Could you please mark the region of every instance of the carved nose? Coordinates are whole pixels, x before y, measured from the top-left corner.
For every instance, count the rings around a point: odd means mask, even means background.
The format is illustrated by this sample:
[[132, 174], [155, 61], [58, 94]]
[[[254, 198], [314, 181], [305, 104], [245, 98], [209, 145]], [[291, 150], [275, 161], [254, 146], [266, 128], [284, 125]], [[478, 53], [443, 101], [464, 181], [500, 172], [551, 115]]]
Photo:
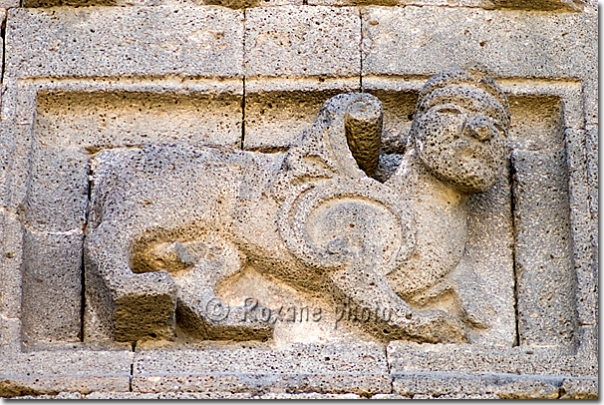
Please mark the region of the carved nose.
[[481, 114], [471, 117], [466, 123], [465, 128], [469, 133], [470, 136], [480, 141], [486, 141], [492, 139], [495, 135], [494, 129], [492, 125], [487, 117]]

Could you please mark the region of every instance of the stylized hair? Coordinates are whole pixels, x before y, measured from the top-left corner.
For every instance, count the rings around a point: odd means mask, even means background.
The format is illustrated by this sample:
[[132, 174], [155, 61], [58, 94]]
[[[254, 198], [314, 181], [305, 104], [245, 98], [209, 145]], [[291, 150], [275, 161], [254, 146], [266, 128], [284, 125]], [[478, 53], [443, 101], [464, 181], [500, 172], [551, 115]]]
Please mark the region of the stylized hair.
[[508, 100], [505, 94], [496, 82], [486, 75], [482, 75], [476, 74], [472, 75], [465, 71], [458, 69], [453, 69], [442, 72], [431, 77], [420, 91], [416, 107], [416, 113], [423, 114], [425, 107], [423, 104], [424, 100], [433, 92], [440, 89], [451, 86], [467, 84], [478, 88], [489, 94], [496, 99], [503, 108], [505, 115], [506, 122], [503, 123], [509, 128], [511, 114]]

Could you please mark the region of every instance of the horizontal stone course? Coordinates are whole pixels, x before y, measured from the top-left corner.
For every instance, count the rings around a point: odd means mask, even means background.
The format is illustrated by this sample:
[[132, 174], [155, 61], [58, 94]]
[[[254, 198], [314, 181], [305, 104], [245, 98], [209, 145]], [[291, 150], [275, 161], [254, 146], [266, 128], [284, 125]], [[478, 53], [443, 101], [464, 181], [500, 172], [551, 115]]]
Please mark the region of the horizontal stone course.
[[5, 76], [14, 77], [98, 77], [131, 75], [148, 76], [167, 75], [213, 77], [240, 77], [243, 73], [243, 12], [214, 6], [187, 8], [171, 6], [155, 7], [108, 7], [48, 9], [10, 9], [7, 21], [6, 50], [7, 59]]
[[343, 78], [354, 76], [358, 77], [360, 73], [360, 53], [361, 29], [358, 11], [355, 7], [332, 7], [285, 6], [277, 8], [266, 8], [250, 9], [246, 11], [245, 56], [245, 77], [294, 77], [323, 76]]
[[588, 78], [595, 63], [597, 52], [597, 33], [589, 27], [595, 26], [595, 16], [587, 14], [566, 13], [554, 14], [540, 14], [515, 11], [496, 11], [442, 7], [386, 7], [370, 6], [362, 9], [363, 31], [363, 75], [394, 75], [433, 74], [456, 65], [463, 68], [481, 65], [499, 77], [552, 78]]

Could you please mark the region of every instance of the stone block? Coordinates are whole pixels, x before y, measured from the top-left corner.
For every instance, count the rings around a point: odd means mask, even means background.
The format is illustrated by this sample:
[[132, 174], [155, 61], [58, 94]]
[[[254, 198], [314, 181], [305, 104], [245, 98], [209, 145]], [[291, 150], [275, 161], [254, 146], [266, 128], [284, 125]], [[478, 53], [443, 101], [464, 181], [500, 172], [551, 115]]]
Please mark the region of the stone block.
[[7, 22], [6, 51], [6, 77], [86, 77], [151, 76], [170, 75], [204, 77], [241, 77], [243, 72], [243, 11], [214, 6], [189, 8], [173, 6], [154, 7], [78, 8], [63, 8], [59, 10], [23, 8], [10, 9]]
[[27, 193], [23, 206], [25, 223], [32, 229], [55, 232], [66, 231], [74, 229], [81, 229], [86, 221], [86, 214], [88, 203], [89, 179], [89, 158], [84, 149], [66, 148], [61, 148], [49, 146], [45, 147], [38, 144], [33, 148]]
[[514, 151], [511, 158], [514, 172], [513, 191], [514, 201], [515, 247], [517, 306], [519, 341], [521, 345], [574, 344], [574, 331], [577, 326], [575, 300], [576, 279], [573, 262], [569, 204], [568, 175], [564, 150], [546, 153], [542, 152]]
[[81, 394], [74, 392], [61, 392], [55, 395], [44, 394], [40, 395], [27, 395], [10, 398], [13, 399], [27, 399], [25, 400], [34, 399], [40, 399], [45, 400], [49, 399], [58, 400], [71, 400], [75, 399], [76, 400], [83, 399]]
[[361, 39], [360, 20], [357, 9], [351, 7], [297, 6], [285, 6], [276, 8], [256, 8], [246, 10], [245, 54], [245, 77], [298, 77], [319, 76], [343, 78], [356, 77], [360, 74], [360, 43]]
[[22, 318], [24, 339], [32, 344], [36, 341], [69, 341], [73, 342], [80, 341], [81, 337], [82, 285], [82, 250], [84, 235], [80, 229], [72, 232], [58, 233], [38, 232], [30, 230], [25, 230], [23, 254], [28, 259], [23, 262], [23, 275]]
[[369, 6], [362, 9], [363, 33], [363, 75], [430, 75], [454, 66], [469, 68], [474, 65], [482, 66], [497, 77], [564, 78], [588, 78], [596, 65], [596, 20], [594, 15], [571, 13], [529, 13], [518, 11], [496, 11], [449, 7], [387, 7]]
[[341, 343], [332, 345], [310, 344], [295, 344], [289, 349], [272, 349], [265, 347], [244, 346], [196, 350], [144, 351], [135, 353], [134, 367], [133, 390], [139, 392], [185, 391], [193, 392], [254, 392], [261, 391], [284, 392], [308, 392], [327, 393], [344, 392], [360, 394], [367, 393], [390, 392], [390, 378], [388, 374], [386, 360], [382, 347], [378, 344], [352, 343]]
[[483, 7], [490, 9], [513, 9], [530, 11], [528, 10], [553, 11], [579, 12], [583, 11], [583, 6], [586, 2], [582, 0], [540, 0], [536, 1], [518, 0], [486, 0]]
[[[252, 7], [271, 7], [292, 4], [303, 4], [302, 0], [23, 0], [23, 7], [43, 7], [66, 6], [76, 7], [89, 6], [112, 6], [127, 7], [136, 6], [140, 7], [159, 6], [196, 7], [203, 5], [223, 6], [233, 9], [238, 9]], [[14, 0], [2, 0], [5, 1], [16, 1]], [[17, 6], [19, 5], [17, 0]]]
[[18, 319], [21, 313], [22, 281], [21, 269], [23, 257], [23, 238], [22, 227], [15, 215], [11, 214], [4, 210], [0, 209], [0, 246], [0, 315], [5, 317]]
[[262, 395], [252, 397], [255, 398], [265, 400], [288, 400], [292, 399], [297, 400], [330, 400], [334, 399], [338, 400], [342, 400], [359, 399], [359, 395], [350, 393], [346, 394], [332, 394], [310, 393], [269, 393]]
[[464, 7], [480, 7], [484, 4], [484, 0], [308, 0], [308, 5], [339, 6], [431, 6]]
[[323, 103], [328, 99], [340, 93], [359, 90], [359, 79], [337, 80], [320, 80], [312, 78], [290, 82], [281, 80], [246, 80], [245, 125], [245, 135], [243, 145], [245, 150], [266, 151], [284, 150], [301, 138], [303, 131], [311, 127]]
[[477, 374], [488, 373], [500, 373], [533, 376], [592, 376], [597, 374], [592, 365], [584, 364], [567, 348], [551, 347], [537, 347], [517, 346], [510, 348], [500, 348], [490, 345], [423, 345], [400, 341], [392, 341], [387, 348], [389, 366], [392, 374], [445, 372]]
[[41, 351], [26, 353], [4, 354], [0, 355], [0, 397], [14, 397], [28, 395], [56, 395], [62, 392], [72, 392], [89, 393], [95, 391], [112, 391], [121, 392], [129, 390], [130, 366], [133, 352], [125, 351], [68, 350], [64, 351]]
[[29, 142], [31, 139], [31, 127], [24, 125], [14, 125], [11, 129], [4, 132], [7, 137], [7, 153], [9, 157], [4, 167], [6, 168], [5, 185], [7, 193], [2, 196], [3, 204], [7, 210], [14, 213], [23, 202], [27, 190], [29, 174]]
[[504, 399], [556, 399], [559, 395], [559, 387], [562, 382], [562, 378], [533, 377], [529, 378], [510, 375], [492, 375], [486, 374], [478, 376], [469, 374], [449, 373], [411, 373], [399, 375], [394, 374], [393, 391], [401, 396], [411, 396], [415, 399], [424, 398], [440, 398], [444, 399], [465, 398], [469, 396], [487, 396]]

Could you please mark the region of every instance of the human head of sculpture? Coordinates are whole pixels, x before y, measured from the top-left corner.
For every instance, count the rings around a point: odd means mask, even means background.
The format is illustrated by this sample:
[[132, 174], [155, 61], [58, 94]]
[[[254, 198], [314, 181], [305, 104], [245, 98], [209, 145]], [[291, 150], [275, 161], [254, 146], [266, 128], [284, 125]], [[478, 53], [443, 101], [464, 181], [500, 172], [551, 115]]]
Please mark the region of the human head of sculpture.
[[461, 192], [467, 194], [486, 191], [494, 184], [502, 171], [505, 158], [505, 140], [510, 124], [510, 111], [506, 96], [497, 84], [487, 76], [479, 77], [460, 70], [453, 70], [434, 75], [424, 86], [420, 92], [410, 136], [420, 160], [432, 175]]

